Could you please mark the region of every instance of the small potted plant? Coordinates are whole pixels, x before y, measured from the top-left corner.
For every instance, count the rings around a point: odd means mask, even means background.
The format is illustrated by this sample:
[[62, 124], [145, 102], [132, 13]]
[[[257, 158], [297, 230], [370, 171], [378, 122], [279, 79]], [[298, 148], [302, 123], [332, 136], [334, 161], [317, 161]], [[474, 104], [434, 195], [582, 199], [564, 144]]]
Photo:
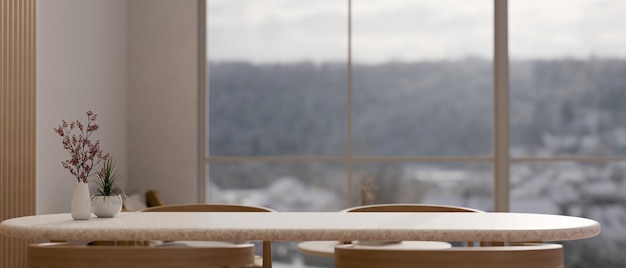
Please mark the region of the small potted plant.
[[123, 200], [126, 196], [126, 192], [119, 185], [119, 176], [112, 157], [109, 157], [104, 164], [102, 170], [97, 174], [97, 178], [91, 190], [91, 197], [92, 211], [97, 217], [106, 218], [114, 217], [116, 215], [120, 212], [123, 204]]

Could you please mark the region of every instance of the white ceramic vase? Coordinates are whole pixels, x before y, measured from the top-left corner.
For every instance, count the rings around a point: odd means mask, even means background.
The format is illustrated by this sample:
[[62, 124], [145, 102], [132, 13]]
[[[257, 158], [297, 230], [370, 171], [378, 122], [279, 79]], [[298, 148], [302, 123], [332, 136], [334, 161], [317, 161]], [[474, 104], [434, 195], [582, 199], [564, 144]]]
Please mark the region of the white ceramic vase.
[[71, 206], [71, 215], [74, 220], [88, 220], [91, 216], [91, 209], [90, 194], [88, 184], [80, 182], [76, 182], [74, 186], [72, 197]]
[[119, 195], [115, 195], [113, 196], [94, 196], [91, 201], [91, 204], [93, 212], [97, 217], [104, 218], [109, 218], [114, 217], [121, 211], [123, 203], [122, 197]]

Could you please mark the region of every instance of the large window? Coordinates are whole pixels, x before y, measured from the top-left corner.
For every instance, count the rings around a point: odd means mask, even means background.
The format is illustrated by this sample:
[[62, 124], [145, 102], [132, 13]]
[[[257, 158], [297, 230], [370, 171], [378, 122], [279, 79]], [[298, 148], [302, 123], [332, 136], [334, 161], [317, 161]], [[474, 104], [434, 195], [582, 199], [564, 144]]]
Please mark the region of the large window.
[[[365, 203], [433, 203], [466, 206], [489, 211], [506, 209], [518, 212], [554, 213], [590, 217], [603, 223], [603, 234], [597, 238], [567, 244], [567, 267], [617, 267], [626, 261], [620, 253], [626, 246], [623, 227], [626, 222], [626, 110], [621, 102], [626, 98], [626, 40], [619, 32], [626, 29], [626, 19], [621, 14], [626, 5], [618, 1], [551, 1], [493, 0], [395, 0], [391, 1], [281, 0], [207, 0], [208, 109], [207, 200], [213, 202], [231, 202], [271, 207], [283, 211], [333, 211]], [[277, 262], [294, 263], [291, 254], [279, 255]]]
[[[626, 221], [626, 110], [622, 100], [626, 99], [626, 42], [622, 33], [626, 28], [626, 19], [622, 14], [626, 7], [621, 1], [565, 0], [540, 1], [534, 0], [509, 0], [509, 22], [511, 139], [510, 148], [512, 158], [510, 202], [512, 211], [550, 213], [589, 217], [599, 221], [603, 230], [599, 237], [587, 240], [566, 243], [567, 267], [621, 267], [626, 260], [622, 253], [626, 247], [625, 225]], [[604, 250], [593, 250], [600, 247]]]

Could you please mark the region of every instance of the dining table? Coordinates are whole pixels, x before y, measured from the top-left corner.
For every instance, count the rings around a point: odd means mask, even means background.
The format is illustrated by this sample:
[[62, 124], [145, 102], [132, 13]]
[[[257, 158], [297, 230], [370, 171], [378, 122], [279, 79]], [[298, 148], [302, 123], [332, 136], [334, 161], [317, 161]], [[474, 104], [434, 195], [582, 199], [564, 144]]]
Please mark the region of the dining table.
[[380, 212], [358, 213], [320, 212], [284, 212], [262, 213], [236, 212], [161, 212], [155, 213], [123, 212], [112, 218], [100, 218], [93, 216], [87, 220], [73, 220], [70, 213], [36, 215], [7, 219], [0, 223], [0, 234], [9, 237], [34, 240], [105, 240], [109, 241], [122, 240], [175, 240], [200, 241], [204, 240], [221, 241], [319, 241], [328, 240], [351, 241], [496, 241], [500, 242], [551, 241], [577, 240], [594, 237], [600, 233], [601, 227], [597, 221], [580, 217], [545, 214], [498, 212], [472, 213], [454, 212]]

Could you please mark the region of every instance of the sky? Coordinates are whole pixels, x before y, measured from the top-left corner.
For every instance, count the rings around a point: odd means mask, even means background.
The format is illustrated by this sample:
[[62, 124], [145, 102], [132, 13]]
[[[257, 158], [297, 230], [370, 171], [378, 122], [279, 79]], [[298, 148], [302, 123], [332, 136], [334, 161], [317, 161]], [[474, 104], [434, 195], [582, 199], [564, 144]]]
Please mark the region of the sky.
[[[209, 60], [237, 60], [257, 62], [332, 61], [346, 61], [348, 42], [348, 5], [346, 0], [209, 0], [207, 22]], [[476, 57], [491, 59], [493, 47], [493, 0], [352, 0], [352, 57], [355, 62], [377, 63], [393, 61], [448, 60]], [[509, 50], [512, 59], [543, 59], [566, 58], [615, 57], [626, 58], [626, 1], [620, 0], [509, 0]]]

